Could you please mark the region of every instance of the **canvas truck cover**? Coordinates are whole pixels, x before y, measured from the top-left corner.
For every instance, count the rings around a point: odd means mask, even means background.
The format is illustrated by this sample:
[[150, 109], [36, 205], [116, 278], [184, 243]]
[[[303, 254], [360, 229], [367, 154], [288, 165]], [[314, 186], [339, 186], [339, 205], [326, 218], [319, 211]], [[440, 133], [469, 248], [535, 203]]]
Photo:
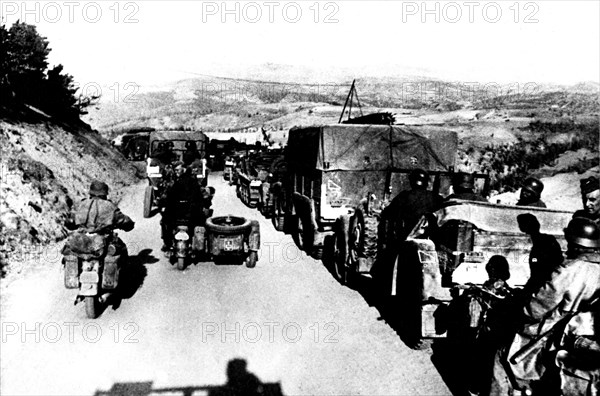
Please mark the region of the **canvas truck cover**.
[[454, 166], [458, 143], [457, 133], [435, 126], [361, 125], [336, 124], [305, 128], [294, 128], [290, 130], [286, 157], [289, 165], [294, 168], [314, 169], [324, 171], [382, 171], [386, 170], [422, 168], [431, 171], [445, 171]]
[[156, 131], [150, 133], [149, 143], [151, 150], [156, 149], [158, 141], [175, 141], [175, 150], [181, 151], [185, 150], [185, 141], [195, 141], [196, 143], [197, 149], [200, 153], [205, 152], [209, 139], [204, 133], [200, 132], [172, 131]]

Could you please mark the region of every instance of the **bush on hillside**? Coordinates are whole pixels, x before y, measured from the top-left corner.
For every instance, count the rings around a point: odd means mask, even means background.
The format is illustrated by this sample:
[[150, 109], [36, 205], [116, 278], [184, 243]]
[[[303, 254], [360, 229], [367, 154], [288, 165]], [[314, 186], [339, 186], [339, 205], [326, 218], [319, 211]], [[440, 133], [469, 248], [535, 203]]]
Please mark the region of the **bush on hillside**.
[[63, 66], [59, 64], [49, 69], [47, 59], [50, 52], [49, 43], [46, 38], [39, 35], [35, 26], [17, 21], [8, 30], [5, 25], [0, 25], [0, 98], [4, 104], [9, 104], [13, 106], [26, 104], [38, 108], [46, 113], [65, 120], [71, 120], [78, 119], [80, 115], [87, 113], [85, 109], [89, 106], [94, 104], [98, 97], [92, 96], [77, 95], [77, 89], [72, 76], [63, 72]]

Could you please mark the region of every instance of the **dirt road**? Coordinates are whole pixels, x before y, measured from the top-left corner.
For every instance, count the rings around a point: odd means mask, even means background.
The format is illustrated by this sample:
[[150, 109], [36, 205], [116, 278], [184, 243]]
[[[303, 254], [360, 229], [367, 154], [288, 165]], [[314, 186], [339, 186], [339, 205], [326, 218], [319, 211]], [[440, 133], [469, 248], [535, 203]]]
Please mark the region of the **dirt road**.
[[97, 320], [86, 320], [83, 305], [73, 306], [74, 291], [64, 289], [59, 261], [49, 258], [47, 267], [13, 283], [2, 295], [1, 395], [148, 395], [152, 394], [201, 395], [227, 382], [226, 368], [233, 358], [245, 359], [248, 370], [264, 383], [279, 384], [284, 395], [450, 395], [449, 391], [431, 361], [430, 352], [410, 350], [357, 292], [340, 286], [320, 262], [308, 257], [297, 249], [289, 236], [277, 232], [256, 210], [247, 208], [235, 197], [234, 189], [224, 183], [218, 173], [209, 181], [217, 190], [213, 206], [216, 216], [229, 213], [259, 219], [261, 227], [261, 250], [257, 266], [251, 270], [242, 265], [220, 265], [201, 263], [182, 272], [171, 266], [161, 253], [159, 215], [142, 219], [143, 184], [131, 187], [119, 206], [136, 221], [136, 229], [120, 234], [130, 248], [132, 269], [127, 276], [128, 287], [120, 304], [106, 309]]

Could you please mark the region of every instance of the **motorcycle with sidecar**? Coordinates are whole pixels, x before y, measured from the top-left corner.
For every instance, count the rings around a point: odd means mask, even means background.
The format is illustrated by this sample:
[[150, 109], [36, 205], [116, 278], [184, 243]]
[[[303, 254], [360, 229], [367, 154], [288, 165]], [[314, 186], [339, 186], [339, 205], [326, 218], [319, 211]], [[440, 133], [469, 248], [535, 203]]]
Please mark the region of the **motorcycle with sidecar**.
[[173, 241], [171, 255], [171, 263], [176, 264], [179, 270], [185, 269], [189, 260], [195, 262], [212, 260], [216, 262], [235, 261], [244, 261], [249, 269], [255, 267], [258, 259], [258, 251], [260, 247], [260, 231], [258, 221], [231, 215], [223, 216], [209, 217], [204, 224], [192, 227], [187, 223], [181, 222], [176, 225], [173, 231]]

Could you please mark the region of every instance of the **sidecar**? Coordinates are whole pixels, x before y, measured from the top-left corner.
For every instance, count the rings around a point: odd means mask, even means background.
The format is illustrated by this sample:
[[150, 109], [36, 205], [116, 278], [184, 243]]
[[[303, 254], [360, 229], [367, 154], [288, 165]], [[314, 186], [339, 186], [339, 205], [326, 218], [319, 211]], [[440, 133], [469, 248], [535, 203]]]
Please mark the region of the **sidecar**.
[[211, 217], [207, 219], [205, 227], [196, 227], [193, 245], [193, 249], [202, 253], [218, 262], [235, 261], [245, 261], [247, 267], [251, 268], [255, 267], [258, 257], [258, 251], [260, 247], [260, 231], [258, 221], [231, 215]]

